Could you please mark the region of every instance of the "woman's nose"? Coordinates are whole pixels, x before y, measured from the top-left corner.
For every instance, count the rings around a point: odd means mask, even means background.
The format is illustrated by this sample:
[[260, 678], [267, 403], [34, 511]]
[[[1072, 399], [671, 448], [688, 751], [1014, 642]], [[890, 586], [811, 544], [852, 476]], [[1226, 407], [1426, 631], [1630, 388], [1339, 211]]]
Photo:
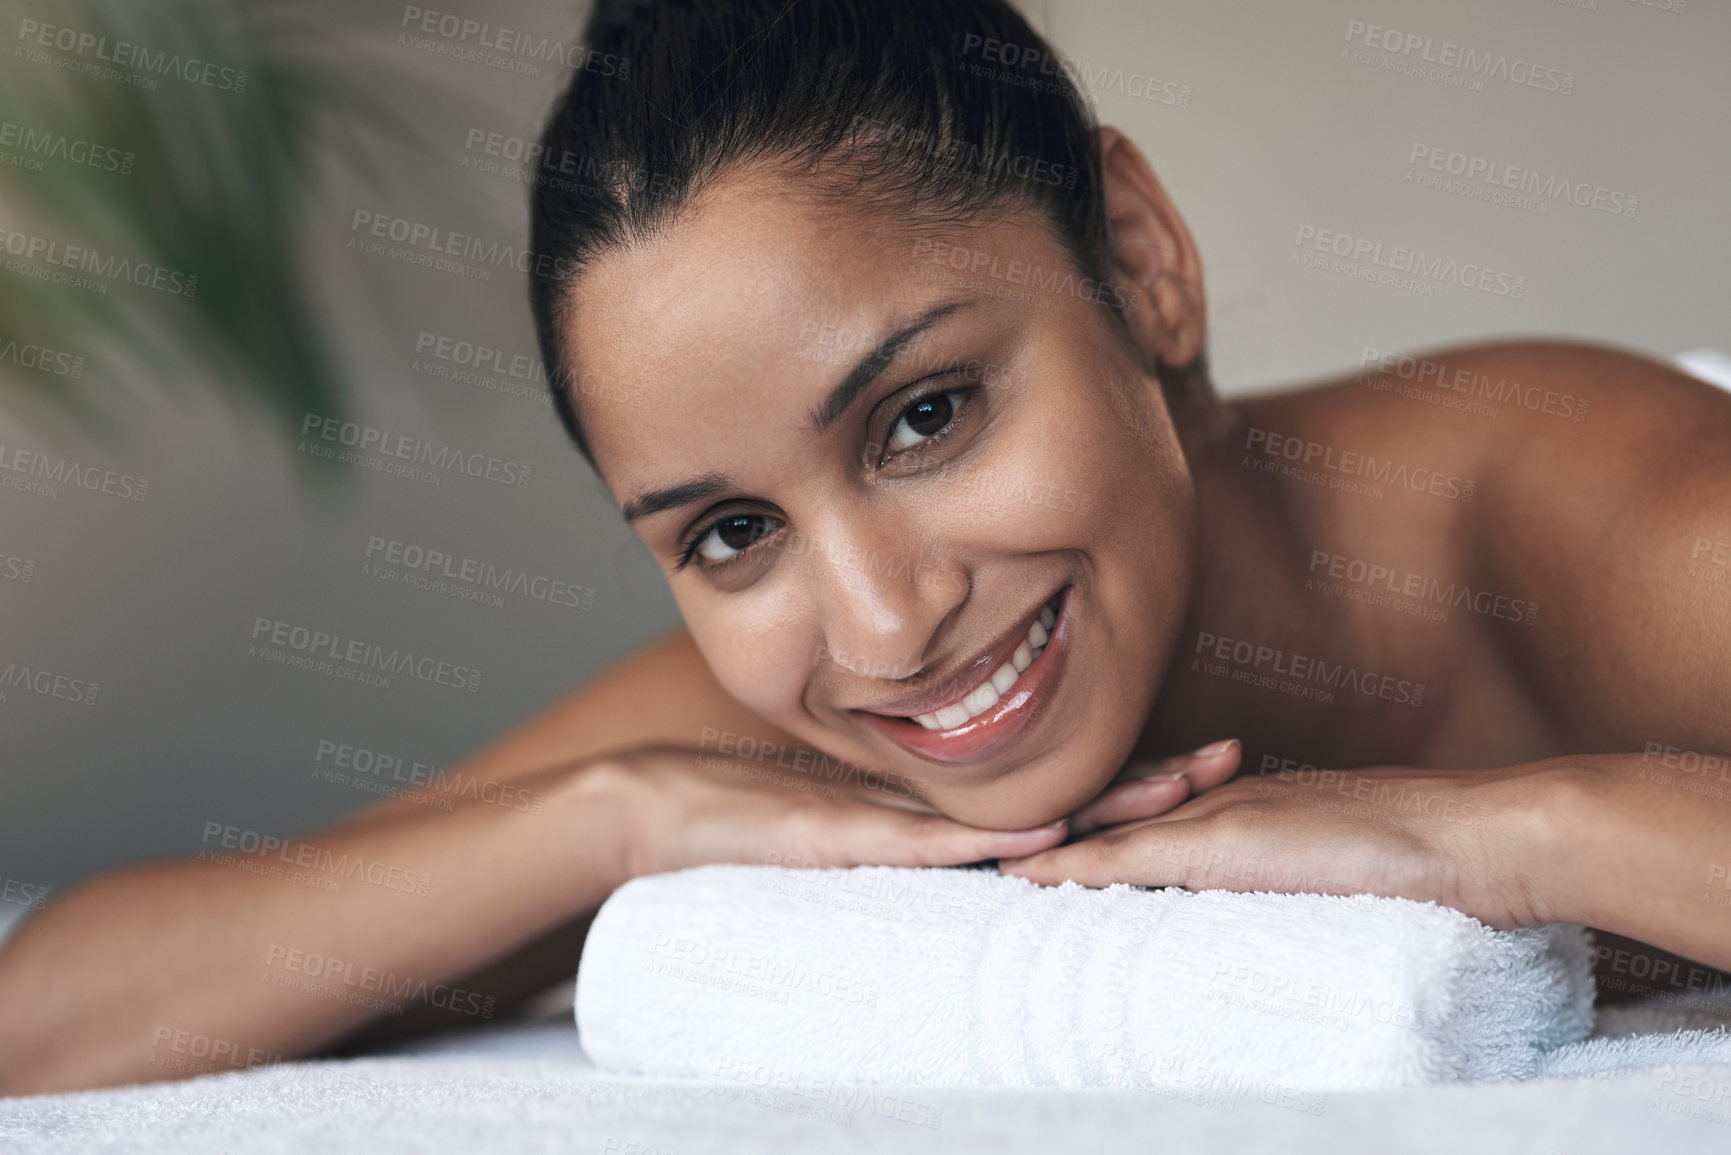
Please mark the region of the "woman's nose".
[[968, 596], [967, 574], [926, 543], [907, 535], [856, 533], [832, 535], [813, 559], [811, 580], [815, 582], [825, 648], [832, 661], [858, 676], [898, 680], [912, 676], [924, 666], [943, 625]]

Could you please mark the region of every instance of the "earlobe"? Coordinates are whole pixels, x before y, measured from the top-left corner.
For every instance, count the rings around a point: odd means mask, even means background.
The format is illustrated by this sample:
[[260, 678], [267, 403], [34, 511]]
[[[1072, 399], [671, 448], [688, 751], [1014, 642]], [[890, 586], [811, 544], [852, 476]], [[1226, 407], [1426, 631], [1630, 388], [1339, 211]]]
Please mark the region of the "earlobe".
[[1125, 314], [1131, 330], [1150, 358], [1177, 370], [1187, 368], [1197, 360], [1205, 346], [1206, 312], [1200, 257], [1188, 230], [1143, 154], [1121, 131], [1102, 126], [1100, 133], [1104, 201], [1110, 234], [1114, 276], [1119, 280], [1129, 301]]

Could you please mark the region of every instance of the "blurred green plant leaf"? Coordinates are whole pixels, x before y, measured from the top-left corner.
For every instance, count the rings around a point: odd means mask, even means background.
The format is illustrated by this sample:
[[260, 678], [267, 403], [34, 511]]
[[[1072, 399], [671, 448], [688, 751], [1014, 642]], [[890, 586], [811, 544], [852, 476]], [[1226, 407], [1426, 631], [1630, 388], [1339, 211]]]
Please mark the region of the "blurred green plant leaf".
[[[122, 437], [124, 390], [187, 391], [187, 381], [215, 381], [239, 408], [264, 408], [292, 438], [308, 411], [344, 418], [350, 411], [348, 394], [317, 318], [299, 253], [318, 160], [333, 156], [374, 185], [381, 179], [358, 142], [369, 132], [415, 144], [415, 133], [355, 82], [360, 73], [315, 28], [311, 9], [278, 0], [55, 0], [7, 0], [5, 28], [18, 34], [0, 62], [0, 226], [13, 233], [0, 248], [0, 393], [8, 410], [40, 420], [62, 420], [99, 443]], [[4, 355], [8, 340], [86, 358], [77, 377], [32, 368]], [[68, 245], [96, 254], [96, 271], [67, 268], [107, 291], [44, 279], [61, 268], [30, 247], [57, 243], [62, 266]], [[103, 269], [145, 266], [197, 280], [191, 292], [174, 293], [128, 282]], [[53, 28], [49, 48], [39, 43], [43, 28]]]

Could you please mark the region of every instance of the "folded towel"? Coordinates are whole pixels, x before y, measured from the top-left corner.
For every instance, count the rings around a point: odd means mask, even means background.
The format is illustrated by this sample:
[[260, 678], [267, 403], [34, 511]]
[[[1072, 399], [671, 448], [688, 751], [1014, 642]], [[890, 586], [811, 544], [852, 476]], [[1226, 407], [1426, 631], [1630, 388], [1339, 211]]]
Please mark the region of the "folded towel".
[[720, 865], [636, 879], [613, 893], [590, 928], [576, 984], [576, 1017], [585, 1051], [603, 1068], [662, 1076], [915, 1085], [1202, 1087], [1300, 1092], [1531, 1077], [1545, 1052], [1587, 1036], [1592, 1024], [1591, 946], [1583, 928], [1562, 924], [1499, 933], [1453, 909], [1396, 899], [1065, 885], [1050, 889], [991, 870], [870, 867], [822, 870]]

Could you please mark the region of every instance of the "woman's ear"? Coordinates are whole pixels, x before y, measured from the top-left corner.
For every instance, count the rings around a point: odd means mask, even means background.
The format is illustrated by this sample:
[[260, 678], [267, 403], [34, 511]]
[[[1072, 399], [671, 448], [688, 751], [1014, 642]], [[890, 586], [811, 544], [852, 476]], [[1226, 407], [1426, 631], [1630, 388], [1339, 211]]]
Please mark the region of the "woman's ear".
[[1180, 370], [1190, 367], [1205, 349], [1206, 305], [1200, 256], [1184, 222], [1140, 150], [1120, 130], [1100, 127], [1104, 201], [1109, 228], [1113, 273], [1129, 300], [1124, 316], [1134, 337], [1152, 360]]

